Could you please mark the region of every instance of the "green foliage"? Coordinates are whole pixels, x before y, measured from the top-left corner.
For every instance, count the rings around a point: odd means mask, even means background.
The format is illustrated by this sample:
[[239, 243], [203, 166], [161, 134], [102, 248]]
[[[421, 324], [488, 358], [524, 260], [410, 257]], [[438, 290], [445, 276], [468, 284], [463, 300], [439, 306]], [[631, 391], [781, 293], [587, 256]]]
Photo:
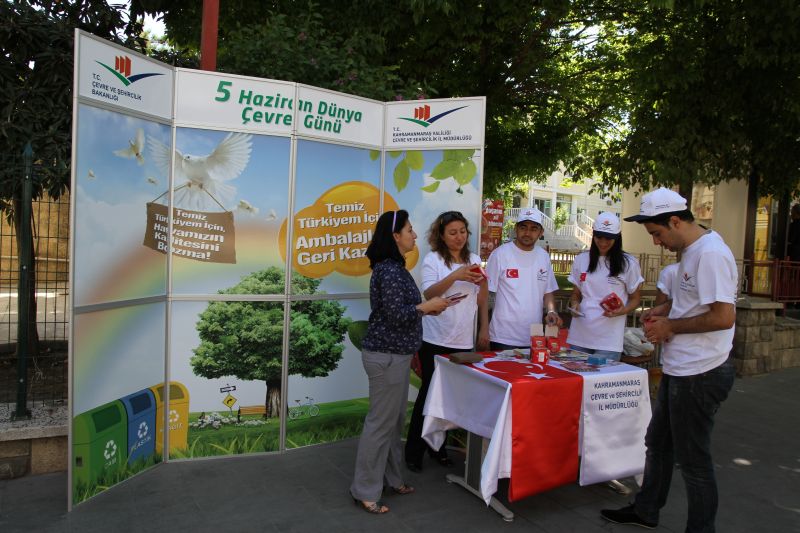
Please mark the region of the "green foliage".
[[[618, 92], [614, 85], [618, 77], [590, 29], [598, 27], [613, 7], [603, 0], [547, 0], [533, 4], [509, 0], [401, 0], [393, 3], [382, 0], [332, 0], [324, 2], [281, 0], [265, 3], [230, 0], [220, 6], [218, 68], [223, 71], [301, 82], [382, 100], [427, 97], [487, 96], [486, 145], [484, 160], [484, 192], [496, 198], [507, 187], [533, 179], [544, 180], [560, 160], [574, 160], [580, 142], [601, 130], [612, 112], [617, 113]], [[193, 0], [147, 0], [147, 10], [162, 12], [171, 43], [191, 49], [199, 48], [201, 4]], [[473, 163], [465, 163], [458, 169], [441, 169], [463, 185], [473, 173]], [[406, 170], [415, 170], [409, 161], [395, 165], [393, 177], [400, 189], [406, 185]], [[431, 193], [439, 186], [431, 183], [424, 189]]]
[[570, 162], [577, 173], [598, 174], [606, 183], [628, 187], [638, 183], [647, 188], [658, 184], [688, 187], [695, 182], [713, 184], [732, 179], [757, 179], [760, 193], [794, 194], [800, 181], [800, 106], [797, 99], [800, 89], [800, 4], [795, 1], [752, 2], [743, 0], [710, 0], [690, 2], [651, 2], [648, 7], [633, 0], [617, 3], [619, 11], [607, 22], [605, 38], [619, 57], [620, 93], [625, 97], [618, 110], [620, 119], [605, 129], [605, 135], [583, 140], [583, 158]]
[[352, 344], [360, 351], [362, 350], [362, 344], [363, 340], [366, 335], [368, 327], [368, 321], [352, 321], [348, 327], [348, 336]]
[[567, 208], [562, 205], [558, 205], [556, 209], [553, 219], [554, 226], [556, 230], [557, 230], [566, 224], [569, 216], [569, 212]]
[[[197, 328], [201, 341], [189, 361], [195, 374], [208, 378], [235, 376], [244, 380], [280, 381], [283, 337], [283, 302], [270, 302], [239, 301], [235, 302], [212, 302], [200, 315]], [[344, 350], [342, 342], [351, 319], [344, 317], [344, 308], [338, 301], [310, 300], [293, 302], [290, 315], [289, 375], [299, 374], [305, 377], [323, 377], [336, 368]], [[245, 276], [236, 286], [219, 292], [223, 294], [279, 294], [283, 292], [284, 273], [280, 268], [273, 267]], [[291, 279], [295, 295], [314, 295], [321, 281], [295, 274]]]
[[[34, 200], [46, 193], [57, 199], [68, 188], [71, 147], [74, 29], [80, 28], [103, 38], [141, 50], [145, 44], [137, 37], [141, 31], [141, 21], [124, 19], [124, 8], [99, 0], [89, 0], [81, 2], [58, 2], [42, 0], [0, 2], [0, 50], [4, 59], [0, 64], [0, 112], [0, 152], [8, 156], [19, 156], [29, 141], [32, 146], [37, 165], [34, 182]], [[9, 210], [21, 192], [21, 172], [18, 166], [5, 164], [0, 169], [0, 210]]]

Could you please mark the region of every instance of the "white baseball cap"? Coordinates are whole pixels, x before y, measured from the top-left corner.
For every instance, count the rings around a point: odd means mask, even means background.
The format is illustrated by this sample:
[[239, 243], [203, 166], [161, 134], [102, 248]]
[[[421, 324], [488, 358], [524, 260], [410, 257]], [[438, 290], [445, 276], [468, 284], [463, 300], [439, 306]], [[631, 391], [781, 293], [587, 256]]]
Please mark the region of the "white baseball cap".
[[521, 210], [517, 219], [516, 224], [526, 221], [530, 221], [538, 224], [543, 227], [543, 213], [535, 207], [533, 208], [525, 208]]
[[681, 196], [676, 192], [666, 188], [662, 187], [646, 194], [641, 198], [640, 211], [638, 215], [627, 217], [623, 220], [630, 222], [645, 222], [661, 215], [681, 212], [687, 210], [687, 204], [686, 199]]
[[592, 227], [595, 235], [610, 238], [617, 238], [621, 231], [620, 221], [616, 214], [609, 212], [602, 212], [597, 217]]

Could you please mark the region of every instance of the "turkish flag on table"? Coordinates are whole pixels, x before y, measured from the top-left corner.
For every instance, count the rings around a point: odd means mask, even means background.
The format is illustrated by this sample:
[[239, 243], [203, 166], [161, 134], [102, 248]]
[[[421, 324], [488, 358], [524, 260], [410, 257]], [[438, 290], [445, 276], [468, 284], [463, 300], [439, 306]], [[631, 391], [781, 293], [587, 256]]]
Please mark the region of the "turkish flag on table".
[[512, 383], [511, 399], [512, 415], [512, 449], [511, 472], [508, 499], [512, 502], [577, 480], [579, 448], [578, 433], [583, 381], [581, 376], [550, 366], [520, 360], [489, 360], [471, 365], [476, 369]]

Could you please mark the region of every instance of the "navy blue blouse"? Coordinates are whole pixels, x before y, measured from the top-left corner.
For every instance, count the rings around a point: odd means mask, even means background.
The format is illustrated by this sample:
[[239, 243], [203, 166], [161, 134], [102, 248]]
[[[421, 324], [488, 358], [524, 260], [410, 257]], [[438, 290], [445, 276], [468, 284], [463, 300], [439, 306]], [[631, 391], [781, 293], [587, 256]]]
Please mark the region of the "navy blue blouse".
[[362, 344], [364, 349], [383, 353], [410, 354], [416, 353], [422, 343], [422, 313], [415, 308], [421, 302], [421, 296], [412, 276], [401, 263], [393, 259], [385, 259], [374, 266], [370, 281], [370, 299], [371, 309], [367, 332]]

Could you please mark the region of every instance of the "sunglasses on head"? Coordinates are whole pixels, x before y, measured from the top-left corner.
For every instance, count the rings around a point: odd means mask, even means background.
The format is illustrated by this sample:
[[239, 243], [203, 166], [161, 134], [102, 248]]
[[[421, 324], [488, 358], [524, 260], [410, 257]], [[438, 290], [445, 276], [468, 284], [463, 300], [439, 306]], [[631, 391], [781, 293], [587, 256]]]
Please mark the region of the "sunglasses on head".
[[464, 217], [460, 212], [456, 211], [448, 211], [440, 215], [440, 228], [444, 228], [448, 224], [454, 221], [460, 221], [466, 223], [466, 219]]

